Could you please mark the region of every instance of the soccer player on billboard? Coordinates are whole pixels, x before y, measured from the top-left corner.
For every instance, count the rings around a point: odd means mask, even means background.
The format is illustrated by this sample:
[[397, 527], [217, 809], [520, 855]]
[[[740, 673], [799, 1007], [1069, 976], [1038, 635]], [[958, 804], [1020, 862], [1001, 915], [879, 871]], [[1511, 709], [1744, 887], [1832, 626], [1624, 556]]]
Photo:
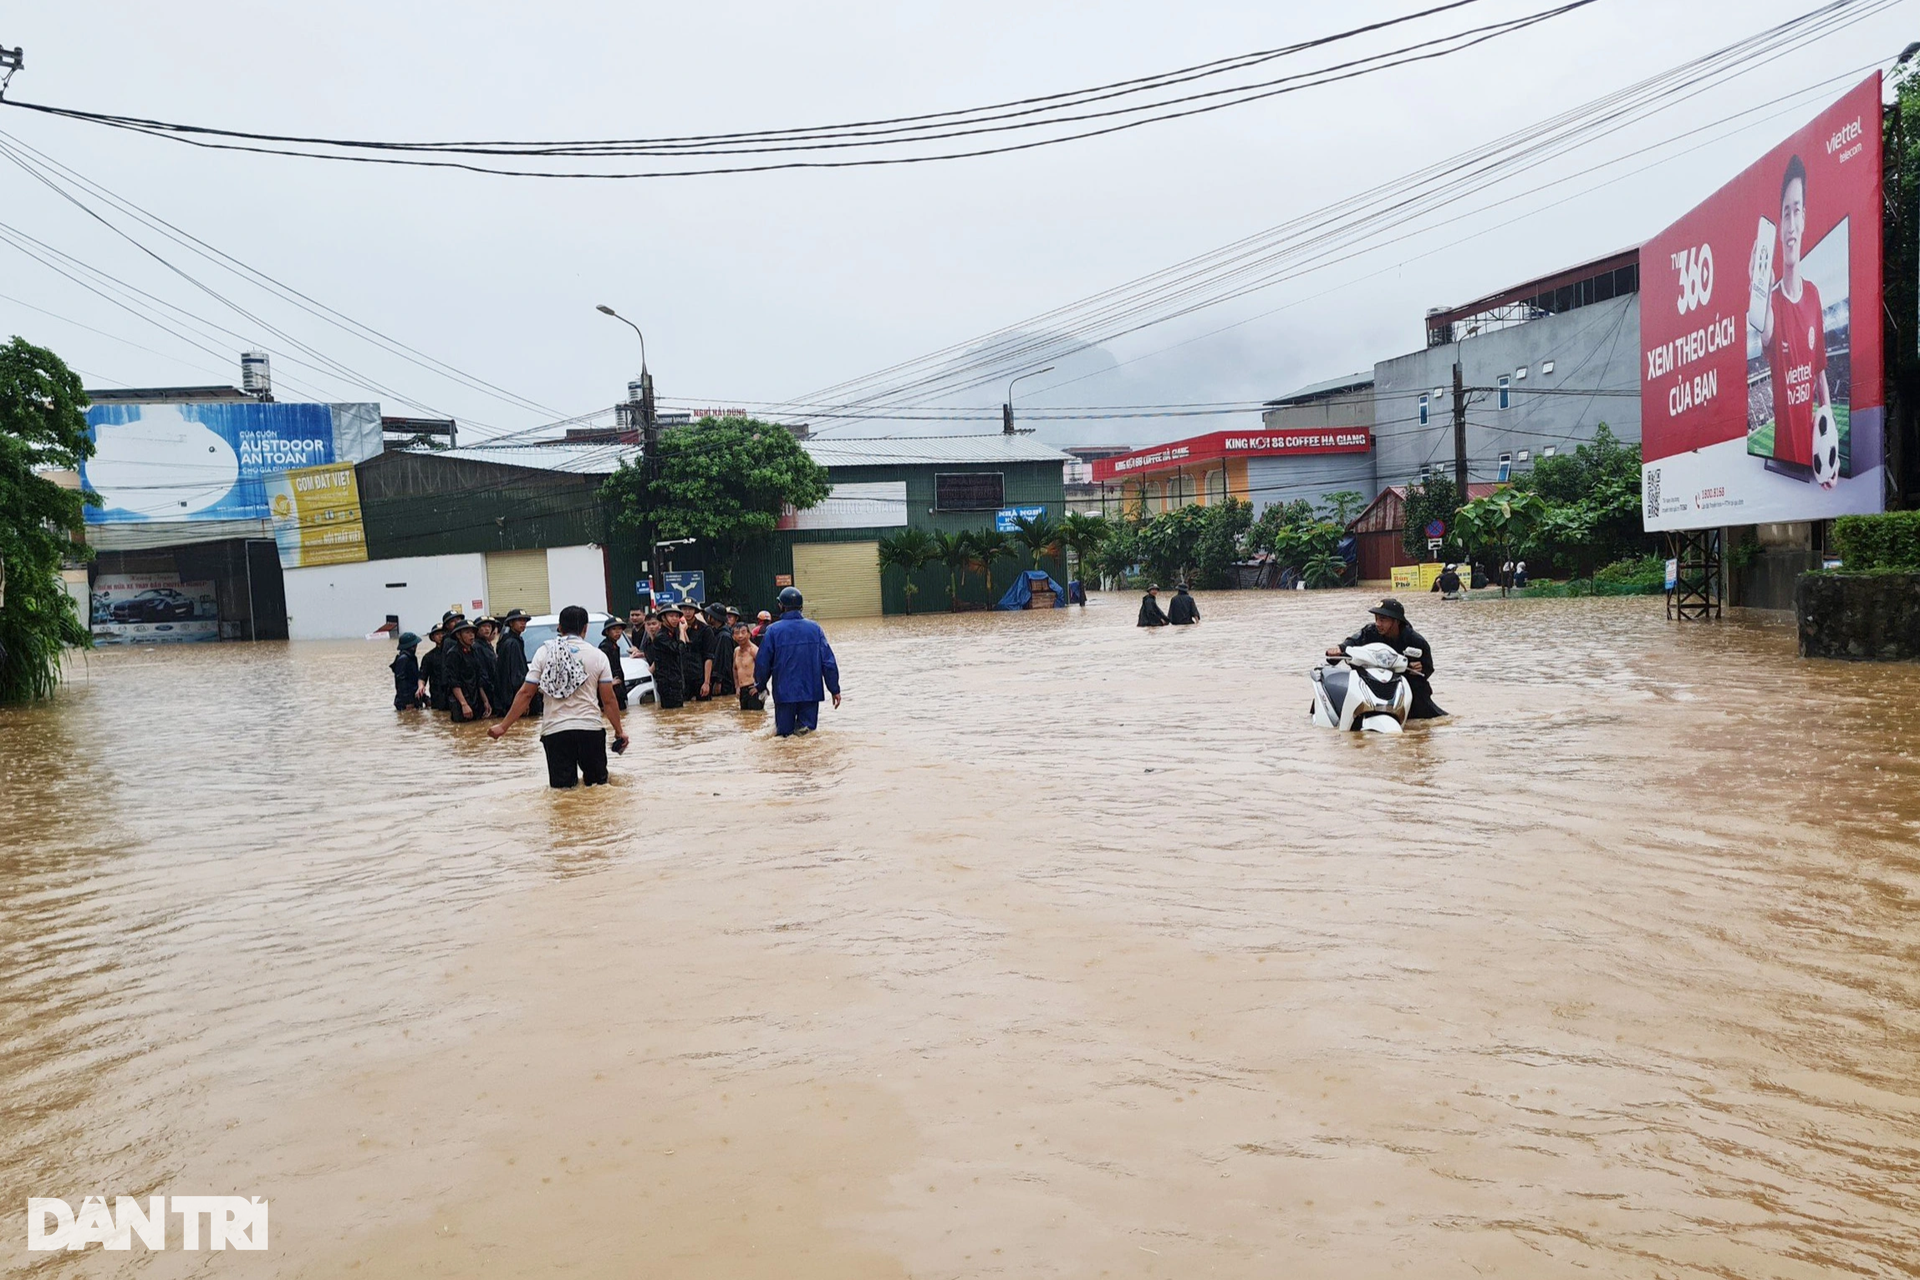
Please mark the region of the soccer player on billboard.
[[1779, 281], [1771, 281], [1775, 228], [1763, 217], [1750, 262], [1750, 325], [1758, 330], [1771, 378], [1774, 428], [1771, 457], [1797, 474], [1808, 474], [1824, 488], [1833, 488], [1841, 473], [1839, 433], [1828, 378], [1824, 314], [1819, 288], [1802, 274], [1808, 193], [1807, 171], [1799, 155], [1791, 157], [1781, 182], [1778, 233], [1781, 256]]

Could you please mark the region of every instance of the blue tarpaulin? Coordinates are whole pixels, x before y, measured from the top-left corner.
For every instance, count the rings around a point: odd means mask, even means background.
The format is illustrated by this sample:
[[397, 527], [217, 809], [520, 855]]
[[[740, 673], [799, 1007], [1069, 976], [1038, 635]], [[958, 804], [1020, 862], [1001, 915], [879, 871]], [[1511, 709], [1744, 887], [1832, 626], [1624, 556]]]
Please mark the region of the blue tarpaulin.
[[1033, 592], [1033, 583], [1044, 583], [1055, 593], [1054, 608], [1065, 608], [1067, 603], [1066, 594], [1057, 582], [1053, 581], [1047, 573], [1036, 569], [1022, 572], [996, 606], [1000, 610], [1023, 610], [1029, 607]]

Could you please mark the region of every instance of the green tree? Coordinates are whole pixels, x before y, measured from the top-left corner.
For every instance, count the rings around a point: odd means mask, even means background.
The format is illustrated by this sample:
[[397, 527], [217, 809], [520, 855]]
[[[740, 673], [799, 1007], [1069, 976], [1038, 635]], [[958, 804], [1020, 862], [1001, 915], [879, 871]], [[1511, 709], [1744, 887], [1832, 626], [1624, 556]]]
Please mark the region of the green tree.
[[1091, 552], [1093, 567], [1104, 577], [1124, 583], [1142, 562], [1142, 552], [1139, 532], [1141, 523], [1133, 521], [1109, 523], [1106, 534]]
[[1040, 569], [1042, 557], [1051, 556], [1058, 558], [1062, 544], [1062, 528], [1043, 511], [1035, 517], [1016, 516], [1013, 540], [1029, 555], [1032, 569]]
[[1344, 530], [1366, 507], [1367, 501], [1363, 493], [1355, 490], [1343, 490], [1322, 494], [1319, 513], [1324, 519], [1339, 526]]
[[923, 529], [909, 527], [881, 539], [878, 544], [878, 567], [883, 572], [897, 568], [903, 572], [906, 611], [910, 616], [912, 600], [918, 589], [913, 579], [915, 573], [935, 556], [935, 540]]
[[971, 562], [979, 568], [984, 575], [988, 604], [994, 603], [994, 591], [992, 571], [994, 563], [1011, 557], [1013, 553], [1013, 541], [1010, 536], [995, 529], [984, 529], [971, 532], [968, 536], [972, 553]]
[[614, 507], [617, 524], [638, 530], [646, 528], [650, 516], [661, 539], [695, 538], [720, 591], [731, 592], [734, 563], [742, 550], [772, 535], [784, 508], [807, 509], [826, 499], [830, 489], [827, 470], [813, 461], [790, 432], [778, 425], [738, 415], [702, 419], [661, 433], [656, 477], [649, 483], [644, 467], [624, 464], [602, 485], [601, 496]]
[[1195, 504], [1159, 514], [1138, 528], [1140, 558], [1155, 579], [1164, 584], [1170, 584], [1184, 577], [1194, 561], [1199, 541], [1206, 528], [1206, 509]]
[[1566, 454], [1537, 460], [1531, 472], [1517, 479], [1514, 488], [1537, 494], [1551, 509], [1542, 518], [1535, 543], [1564, 568], [1590, 575], [1594, 566], [1641, 557], [1653, 549], [1654, 543], [1642, 527], [1640, 446], [1618, 442], [1605, 422], [1599, 423], [1593, 440]]
[[958, 593], [961, 577], [972, 561], [973, 552], [971, 536], [964, 532], [958, 534], [943, 531], [933, 534], [930, 560], [940, 562], [948, 571], [951, 609], [957, 610], [959, 605]]
[[1084, 512], [1069, 512], [1060, 523], [1060, 541], [1072, 555], [1072, 563], [1068, 570], [1070, 577], [1083, 577], [1088, 558], [1111, 536], [1112, 526], [1103, 515]]
[[88, 625], [77, 616], [60, 574], [63, 560], [85, 557], [87, 550], [72, 537], [83, 530], [85, 505], [99, 505], [97, 496], [62, 487], [36, 473], [49, 470], [75, 471], [94, 451], [83, 413], [87, 400], [80, 380], [55, 353], [14, 337], [0, 352], [0, 573], [4, 573], [4, 603], [0, 605], [0, 703], [49, 697], [58, 685], [63, 647], [90, 644]]
[[1217, 588], [1233, 585], [1232, 566], [1240, 558], [1243, 539], [1253, 524], [1252, 506], [1244, 501], [1230, 498], [1223, 502], [1204, 507], [1201, 532], [1194, 545], [1193, 566], [1199, 585]]
[[[1497, 565], [1511, 560], [1533, 544], [1543, 521], [1552, 509], [1547, 502], [1535, 494], [1508, 487], [1468, 504], [1456, 513], [1460, 538], [1473, 549], [1488, 553]], [[1502, 578], [1502, 595], [1506, 595], [1506, 582]]]

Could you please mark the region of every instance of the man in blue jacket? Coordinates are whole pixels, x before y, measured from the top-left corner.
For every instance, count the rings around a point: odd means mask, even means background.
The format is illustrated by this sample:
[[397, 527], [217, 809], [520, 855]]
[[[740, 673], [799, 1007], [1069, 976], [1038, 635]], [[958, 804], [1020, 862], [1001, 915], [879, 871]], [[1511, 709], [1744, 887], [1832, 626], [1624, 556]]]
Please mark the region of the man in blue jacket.
[[842, 705], [837, 662], [821, 627], [801, 615], [802, 595], [790, 586], [779, 593], [782, 616], [765, 630], [755, 662], [755, 684], [763, 690], [772, 685], [777, 737], [817, 730], [819, 704], [829, 692], [835, 709]]

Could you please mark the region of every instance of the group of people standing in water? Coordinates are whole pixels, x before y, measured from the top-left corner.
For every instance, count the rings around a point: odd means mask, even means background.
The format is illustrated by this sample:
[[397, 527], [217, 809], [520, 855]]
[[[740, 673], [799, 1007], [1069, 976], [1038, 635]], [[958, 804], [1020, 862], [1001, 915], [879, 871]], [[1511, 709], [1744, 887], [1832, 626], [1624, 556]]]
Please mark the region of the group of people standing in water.
[[529, 664], [522, 637], [531, 616], [515, 608], [499, 619], [484, 617], [473, 621], [457, 610], [449, 610], [427, 636], [429, 648], [423, 658], [417, 653], [422, 639], [411, 631], [398, 636], [398, 651], [390, 666], [395, 684], [394, 705], [397, 710], [425, 708], [447, 713], [457, 723], [503, 716], [524, 681]]
[[1137, 625], [1141, 627], [1154, 627], [1170, 625], [1191, 625], [1200, 621], [1200, 613], [1187, 583], [1182, 582], [1177, 585], [1176, 594], [1165, 610], [1161, 607], [1158, 597], [1159, 586], [1150, 586], [1142, 599]]

